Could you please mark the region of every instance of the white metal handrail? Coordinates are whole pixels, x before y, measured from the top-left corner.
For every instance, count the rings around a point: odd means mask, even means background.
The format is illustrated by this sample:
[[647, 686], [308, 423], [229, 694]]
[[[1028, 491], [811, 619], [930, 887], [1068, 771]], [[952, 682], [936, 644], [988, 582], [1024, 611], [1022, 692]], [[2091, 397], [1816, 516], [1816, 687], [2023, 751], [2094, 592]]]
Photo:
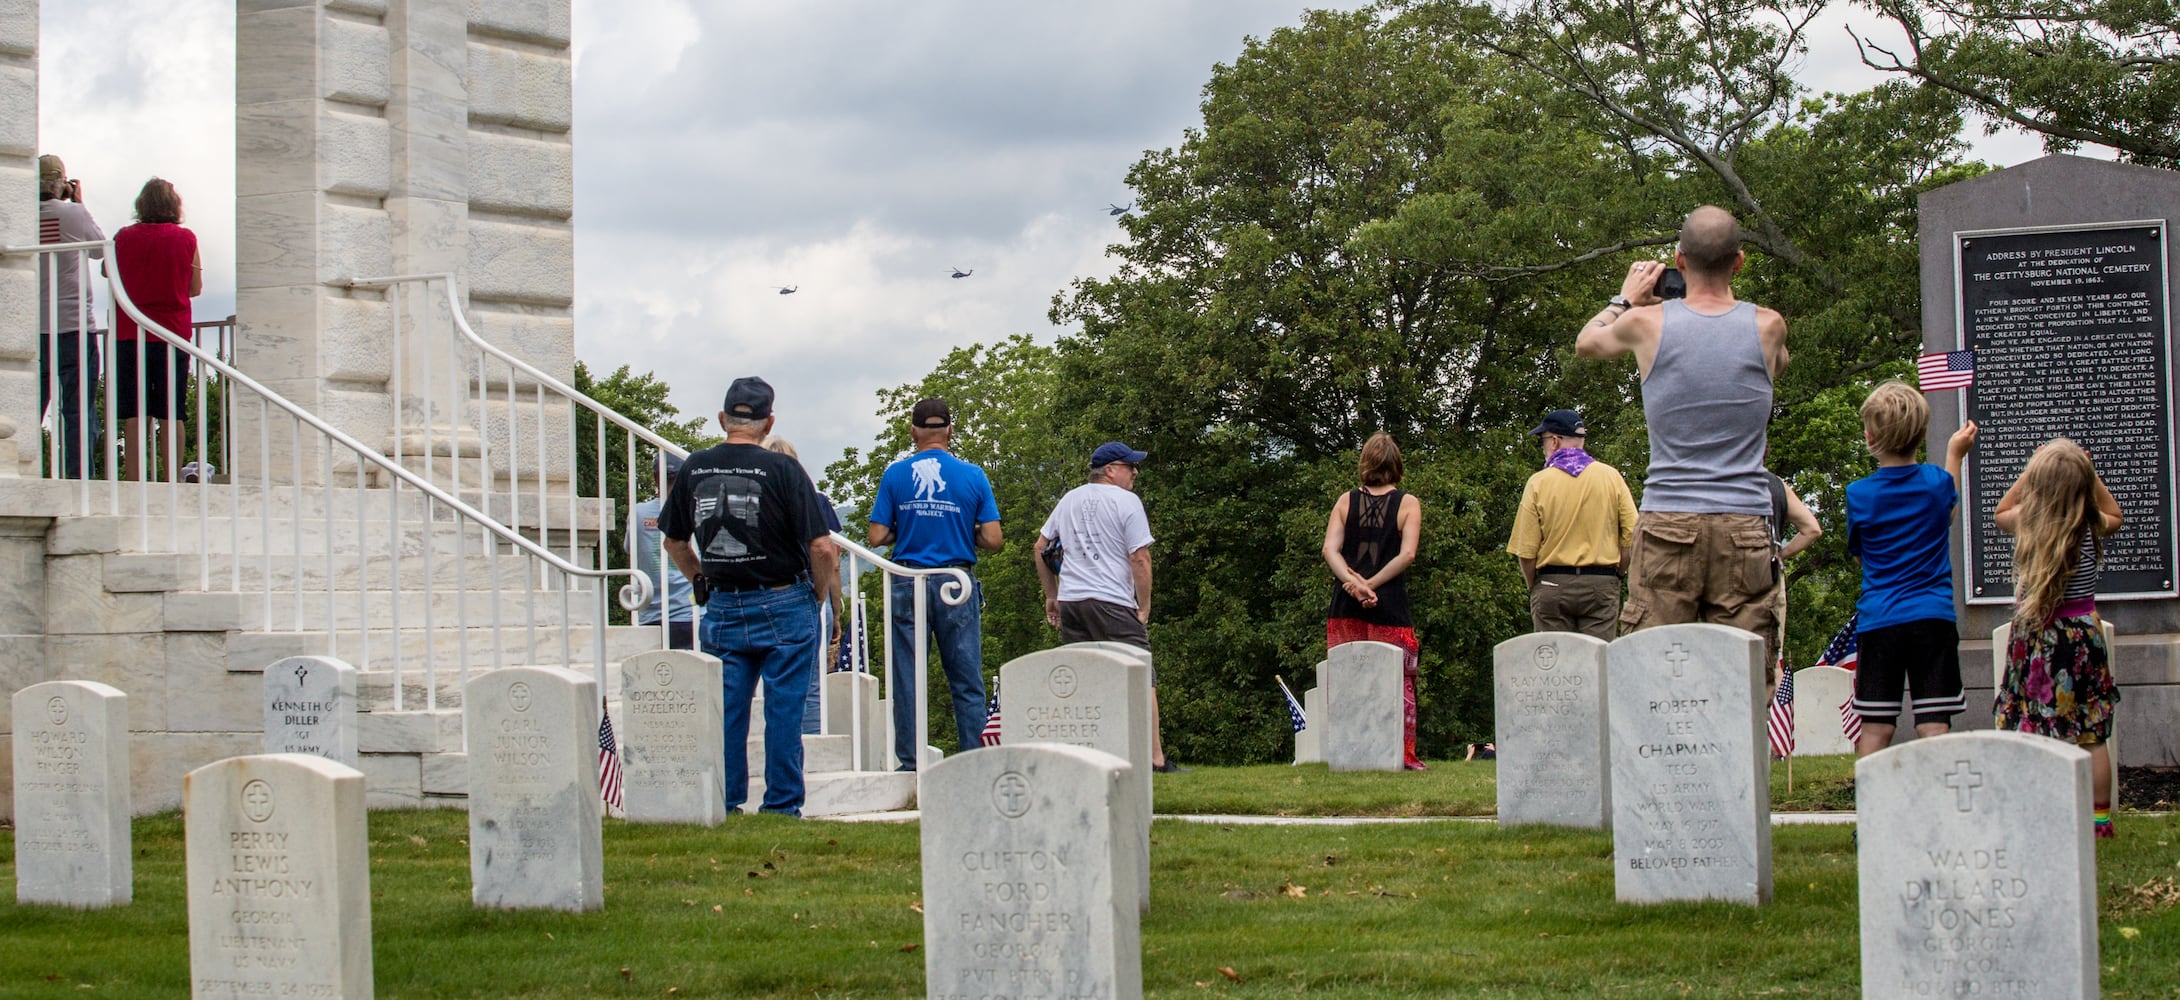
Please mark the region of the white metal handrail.
[[[105, 513], [128, 516], [123, 486], [131, 487], [140, 547], [151, 552], [152, 502], [163, 491], [167, 552], [178, 552], [184, 491], [195, 493], [199, 590], [211, 592], [214, 557], [227, 556], [229, 592], [243, 594], [243, 476], [235, 469], [197, 469], [196, 482], [185, 485], [179, 459], [187, 452], [202, 462], [212, 455], [205, 411], [208, 370], [224, 391], [221, 455], [246, 460], [250, 453], [234, 439], [244, 422], [227, 419], [238, 389], [256, 397], [257, 516], [262, 626], [267, 631], [309, 632], [304, 553], [304, 444], [306, 432], [323, 442], [320, 458], [326, 651], [368, 668], [377, 664], [370, 642], [378, 617], [372, 606], [369, 510], [381, 492], [387, 509], [391, 662], [394, 708], [406, 709], [402, 616], [402, 488], [422, 498], [421, 533], [423, 640], [427, 708], [438, 708], [438, 663], [431, 636], [437, 623], [434, 529], [443, 508], [454, 522], [455, 615], [467, 626], [471, 555], [481, 556], [491, 584], [492, 664], [509, 665], [502, 632], [520, 626], [527, 638], [521, 663], [537, 654], [538, 594], [559, 592], [561, 660], [572, 664], [573, 596], [585, 585], [594, 592], [591, 659], [601, 681], [605, 673], [609, 578], [627, 578], [617, 594], [623, 607], [640, 607], [650, 599], [650, 578], [632, 570], [580, 565], [507, 525], [258, 382], [225, 359], [152, 321], [133, 301], [114, 266], [107, 269], [113, 305], [144, 331], [132, 344], [136, 372], [145, 373], [145, 340], [154, 338], [193, 361], [200, 375], [168, 392], [195, 394], [193, 442], [168, 426], [169, 439], [150, 449], [143, 442], [159, 435], [146, 426], [128, 443], [136, 481], [124, 484], [116, 462], [123, 447], [115, 407], [118, 377], [98, 378], [87, 363], [79, 365], [76, 393], [88, 401], [97, 387], [103, 400]], [[354, 557], [360, 651], [341, 651], [335, 505], [344, 490], [355, 507]], [[525, 604], [519, 625], [503, 624], [501, 550], [519, 560]], [[291, 587], [275, 581], [274, 501], [283, 489], [288, 493], [287, 538]], [[112, 261], [112, 240], [0, 248], [0, 256], [100, 252]], [[273, 432], [282, 418], [288, 426], [289, 478], [274, 479]], [[225, 478], [227, 539], [213, 537], [211, 500]], [[102, 341], [108, 366], [120, 370], [122, 343], [110, 323]], [[354, 458], [354, 486], [336, 484], [335, 453], [344, 450]], [[62, 434], [57, 363], [48, 370], [56, 438]], [[293, 599], [291, 627], [283, 629], [275, 613], [275, 594]], [[79, 512], [93, 514], [93, 478], [85, 466]], [[138, 378], [134, 410], [148, 423], [145, 378]], [[457, 650], [463, 682], [470, 673], [470, 649], [465, 637]], [[59, 267], [49, 269], [55, 276], [44, 294], [57, 302]], [[153, 468], [163, 459], [163, 481], [154, 480]], [[79, 346], [79, 361], [88, 362], [88, 349]], [[471, 552], [472, 530], [480, 546]]]
[[[888, 685], [890, 691], [893, 650], [890, 626], [893, 617], [891, 577], [903, 577], [912, 581], [912, 657], [916, 707], [914, 714], [916, 731], [912, 751], [917, 764], [919, 803], [921, 799], [924, 748], [929, 744], [929, 619], [924, 578], [943, 577], [939, 590], [940, 601], [949, 606], [960, 606], [973, 594], [973, 581], [968, 572], [960, 567], [918, 568], [899, 565], [837, 532], [830, 536], [846, 555], [847, 580], [859, 580], [859, 563], [866, 564], [888, 576], [882, 588]], [[851, 698], [851, 758], [861, 766], [863, 727], [860, 717], [861, 698]], [[851, 621], [843, 634], [844, 642], [861, 633], [868, 616], [861, 593], [852, 594]], [[865, 649], [858, 670], [868, 670], [868, 653]], [[976, 734], [957, 734], [964, 739], [976, 739]]]
[[[595, 425], [594, 472], [598, 499], [606, 499], [611, 470], [606, 428], [610, 424], [622, 435], [623, 504], [632, 512], [637, 502], [640, 449], [684, 459], [687, 451], [477, 334], [462, 308], [453, 273], [432, 273], [350, 279], [342, 287], [384, 291], [394, 323], [392, 454], [396, 463], [406, 463], [412, 439], [421, 445], [420, 463], [427, 478], [438, 475], [442, 466], [451, 474], [453, 491], [476, 488], [485, 514], [504, 508], [517, 529], [524, 527], [523, 500], [534, 496], [534, 517], [527, 525], [543, 543], [555, 527], [549, 471], [565, 471], [567, 510], [559, 528], [568, 534], [571, 559], [577, 549], [579, 456], [574, 424], [577, 410], [589, 413]], [[435, 345], [426, 329], [404, 337], [403, 320], [410, 286], [422, 289], [414, 304], [430, 310], [433, 283], [439, 284], [452, 336]], [[474, 429], [480, 469], [474, 485], [462, 479], [462, 420]], [[581, 526], [599, 534], [598, 565], [608, 565], [611, 557], [604, 538], [615, 529], [610, 514], [601, 503], [597, 523]], [[506, 447], [495, 460], [490, 408], [495, 400], [505, 403]], [[655, 590], [660, 603], [660, 645], [667, 645], [672, 616], [663, 582]], [[568, 421], [565, 441], [555, 442], [545, 419], [556, 408]], [[553, 444], [566, 444], [566, 469], [547, 470]], [[522, 439], [522, 406], [531, 407], [535, 448]], [[416, 361], [423, 387], [406, 385], [410, 360]], [[418, 434], [411, 434], [409, 401], [418, 401]], [[448, 462], [437, 461], [442, 435], [447, 437]], [[663, 573], [670, 564], [660, 552], [654, 553]], [[505, 501], [495, 504], [495, 493], [504, 481]], [[534, 467], [525, 470], [526, 453], [534, 452]], [[527, 405], [521, 398], [523, 388], [533, 389]]]
[[[356, 278], [339, 284], [352, 289], [385, 291], [396, 326], [395, 378], [406, 378], [406, 359], [415, 359], [421, 386], [396, 386], [397, 400], [406, 394], [420, 400], [415, 413], [400, 403], [395, 406], [394, 459], [402, 462], [412, 441], [422, 446], [421, 464], [427, 476], [449, 468], [457, 493], [473, 486], [483, 493], [482, 509], [519, 511], [522, 498], [535, 494], [539, 520], [530, 525], [543, 537], [555, 526], [547, 499], [550, 472], [564, 472], [572, 496], [580, 472], [574, 438], [577, 412], [588, 414], [594, 429], [592, 474], [602, 496], [616, 471], [626, 484], [619, 499], [632, 511], [638, 502], [638, 482], [649, 472], [644, 453], [686, 459], [687, 450], [477, 334], [462, 307], [456, 277], [448, 272]], [[969, 599], [974, 581], [962, 568], [922, 569], [898, 565], [838, 532], [831, 539], [843, 549], [846, 580], [855, 581], [866, 566], [887, 576], [918, 580], [913, 605], [917, 755], [928, 742], [928, 668], [929, 618], [920, 580], [936, 575], [949, 578], [940, 587], [941, 602], [953, 607]], [[459, 436], [463, 430], [452, 422], [466, 413], [476, 424], [483, 470], [474, 485], [461, 480], [460, 462], [438, 462], [441, 435]], [[851, 644], [851, 670], [874, 674], [870, 653], [858, 639], [866, 635], [870, 617], [861, 594], [851, 594], [850, 621], [843, 622], [843, 641]], [[428, 315], [434, 305], [443, 305], [448, 337], [438, 344], [422, 329], [405, 338], [401, 326], [412, 304]], [[862, 701], [850, 698], [851, 765], [860, 770], [864, 761]], [[497, 435], [486, 429], [490, 402], [506, 402], [504, 455], [493, 458]], [[660, 600], [659, 644], [667, 646], [673, 609], [664, 605], [664, 583], [654, 590]], [[566, 414], [568, 441], [555, 443], [545, 415], [556, 410]], [[533, 408], [536, 442], [523, 440], [518, 402]], [[613, 530], [601, 511], [599, 566], [612, 556], [602, 539]], [[557, 450], [565, 452], [568, 464], [564, 470], [546, 470], [547, 457]], [[884, 589], [884, 622], [891, 621], [891, 584]], [[653, 553], [663, 575], [672, 566], [662, 550]], [[819, 682], [822, 718], [824, 711], [823, 665]], [[506, 500], [496, 503], [492, 495], [504, 485]], [[887, 640], [886, 666], [891, 667], [892, 643]], [[564, 526], [573, 527], [575, 515], [572, 505]], [[421, 420], [412, 434], [410, 418]], [[535, 454], [535, 467], [524, 465]]]

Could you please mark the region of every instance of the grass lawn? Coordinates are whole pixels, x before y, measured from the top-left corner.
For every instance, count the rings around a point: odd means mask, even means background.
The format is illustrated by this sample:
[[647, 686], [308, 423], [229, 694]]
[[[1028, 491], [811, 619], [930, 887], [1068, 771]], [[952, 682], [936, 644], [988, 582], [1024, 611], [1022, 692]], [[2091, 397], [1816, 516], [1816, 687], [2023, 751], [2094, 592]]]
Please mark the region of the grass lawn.
[[[1200, 768], [1184, 773], [1158, 775], [1153, 784], [1159, 814], [1258, 814], [1288, 816], [1488, 816], [1496, 813], [1495, 763], [1487, 761], [1434, 761], [1424, 772], [1370, 772], [1333, 774], [1323, 765], [1266, 765], [1226, 768]], [[1849, 810], [1853, 808], [1852, 755], [1795, 758], [1790, 793], [1786, 762], [1773, 762], [1770, 799], [1775, 812]]]
[[[1635, 907], [1614, 904], [1609, 836], [1460, 822], [1349, 827], [1250, 827], [1160, 821], [1153, 829], [1153, 907], [1141, 926], [1146, 993], [1153, 996], [1268, 995], [1527, 997], [1859, 997], [1855, 865], [1848, 826], [1775, 829], [1775, 903], [1757, 910], [1718, 904]], [[917, 829], [913, 824], [848, 824], [743, 816], [715, 830], [606, 824], [606, 909], [584, 915], [476, 911], [469, 903], [465, 816], [457, 812], [383, 812], [370, 815], [376, 984], [379, 998], [531, 997], [914, 996], [923, 992]], [[0, 902], [0, 997], [187, 997], [188, 986], [181, 822], [172, 814], [136, 821], [136, 904], [123, 909], [84, 913]], [[2121, 839], [2098, 846], [2104, 996], [2180, 998], [2180, 817], [2121, 816]], [[1159, 788], [1189, 802], [1215, 802], [1266, 769], [1198, 770]], [[1488, 794], [1488, 768], [1442, 763], [1420, 778]], [[0, 886], [13, 881], [12, 838], [0, 838]], [[1301, 769], [1279, 769], [1278, 778], [1322, 779]]]

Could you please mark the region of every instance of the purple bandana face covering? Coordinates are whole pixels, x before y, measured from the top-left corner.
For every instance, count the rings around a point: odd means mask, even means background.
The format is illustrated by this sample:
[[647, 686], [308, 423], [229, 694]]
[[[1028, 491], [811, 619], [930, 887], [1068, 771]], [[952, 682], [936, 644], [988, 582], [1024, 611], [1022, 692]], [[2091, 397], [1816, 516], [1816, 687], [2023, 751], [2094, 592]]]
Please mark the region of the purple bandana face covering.
[[1577, 477], [1595, 460], [1582, 449], [1575, 446], [1556, 450], [1547, 462], [1548, 467], [1559, 469], [1572, 477]]

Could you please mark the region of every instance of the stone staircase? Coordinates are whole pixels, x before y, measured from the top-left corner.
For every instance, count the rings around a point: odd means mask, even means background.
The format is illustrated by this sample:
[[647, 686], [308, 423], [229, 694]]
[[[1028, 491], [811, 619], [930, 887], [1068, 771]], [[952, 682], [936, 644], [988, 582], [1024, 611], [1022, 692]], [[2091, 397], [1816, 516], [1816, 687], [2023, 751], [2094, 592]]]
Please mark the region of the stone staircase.
[[[181, 773], [223, 757], [262, 749], [262, 670], [285, 656], [326, 653], [358, 665], [366, 679], [358, 737], [374, 806], [418, 806], [457, 792], [462, 736], [459, 693], [465, 662], [471, 674], [497, 665], [572, 664], [589, 673], [600, 630], [595, 589], [556, 589], [555, 574], [414, 492], [324, 487], [120, 484], [94, 483], [89, 514], [79, 483], [0, 478], [0, 555], [19, 582], [0, 616], [0, 681], [9, 691], [47, 679], [91, 679], [115, 685], [129, 695], [135, 809], [152, 812], [179, 805]], [[657, 646], [656, 629], [607, 625], [601, 632], [609, 661]], [[597, 533], [554, 529], [545, 537], [563, 555], [572, 536], [579, 564], [588, 564]], [[577, 503], [577, 524], [600, 524], [597, 502]]]
[[[148, 813], [178, 806], [182, 773], [227, 756], [262, 750], [262, 672], [285, 656], [334, 655], [358, 667], [360, 763], [372, 808], [461, 807], [467, 802], [462, 712], [462, 679], [498, 665], [567, 665], [591, 674], [600, 630], [594, 589], [550, 589], [551, 573], [413, 492], [335, 487], [121, 484], [95, 484], [88, 514], [79, 483], [0, 478], [0, 558], [22, 582], [0, 601], [0, 685], [10, 690], [48, 679], [89, 679], [112, 684], [129, 695], [135, 809]], [[865, 771], [850, 768], [846, 702], [837, 704], [832, 734], [805, 737], [809, 816], [903, 808], [913, 801], [913, 775], [891, 773], [887, 707], [865, 681]], [[660, 645], [656, 628], [608, 624], [602, 636], [608, 665]], [[572, 536], [581, 566], [595, 557], [596, 530], [564, 531], [568, 505], [561, 500], [545, 538], [564, 559]], [[749, 736], [753, 803], [763, 794], [761, 701]], [[577, 524], [613, 523], [594, 501], [579, 501]], [[609, 668], [606, 696], [617, 719], [619, 695]], [[842, 676], [835, 698], [846, 699], [849, 681]]]

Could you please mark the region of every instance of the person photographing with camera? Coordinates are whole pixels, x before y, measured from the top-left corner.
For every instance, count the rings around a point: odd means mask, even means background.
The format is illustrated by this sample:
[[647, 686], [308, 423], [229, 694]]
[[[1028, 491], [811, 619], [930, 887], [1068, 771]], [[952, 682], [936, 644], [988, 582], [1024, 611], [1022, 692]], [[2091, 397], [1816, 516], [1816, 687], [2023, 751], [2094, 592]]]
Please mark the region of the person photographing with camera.
[[1603, 360], [1632, 354], [1636, 360], [1651, 451], [1629, 570], [1629, 595], [1620, 615], [1621, 634], [1665, 624], [1705, 622], [1742, 628], [1764, 638], [1767, 663], [1777, 659], [1776, 613], [1772, 595], [1781, 582], [1773, 566], [1770, 488], [1764, 458], [1774, 381], [1787, 365], [1786, 322], [1777, 311], [1735, 299], [1731, 282], [1745, 262], [1737, 220], [1723, 208], [1703, 205], [1686, 216], [1674, 258], [1684, 294], [1671, 299], [1673, 270], [1658, 261], [1638, 261], [1630, 266], [1620, 293], [1582, 327], [1575, 344], [1577, 357]]
[[[104, 259], [103, 248], [79, 252], [63, 252], [39, 256], [40, 349], [39, 354], [39, 413], [44, 414], [58, 389], [60, 404], [54, 427], [60, 439], [61, 476], [84, 479], [87, 471], [95, 475], [102, 428], [94, 387], [100, 367], [96, 310], [83, 273], [85, 257]], [[62, 158], [48, 153], [39, 158], [40, 244], [102, 242], [107, 238], [82, 202], [81, 182], [69, 177]]]

